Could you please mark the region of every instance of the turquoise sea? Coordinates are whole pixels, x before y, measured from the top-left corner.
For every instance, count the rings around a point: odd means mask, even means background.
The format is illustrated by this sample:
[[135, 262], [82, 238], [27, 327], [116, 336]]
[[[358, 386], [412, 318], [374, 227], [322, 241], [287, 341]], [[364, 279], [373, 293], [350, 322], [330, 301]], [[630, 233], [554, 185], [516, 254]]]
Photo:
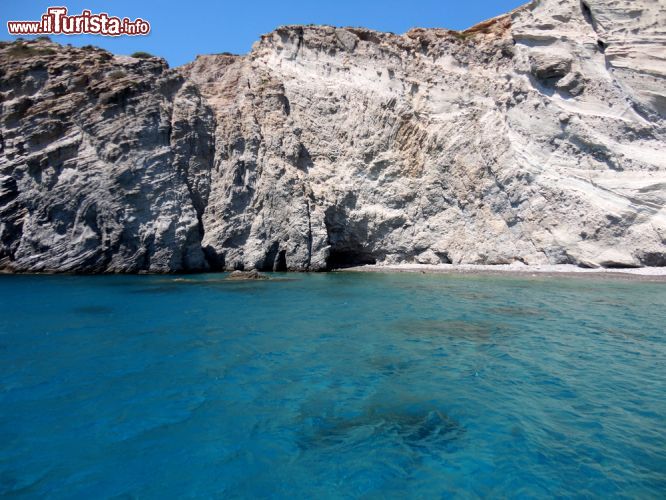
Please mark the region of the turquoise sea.
[[224, 282], [223, 275], [169, 276], [0, 276], [0, 496], [14, 498], [551, 498], [664, 498], [666, 494], [666, 284], [602, 279], [333, 273], [329, 274], [276, 274], [270, 282]]

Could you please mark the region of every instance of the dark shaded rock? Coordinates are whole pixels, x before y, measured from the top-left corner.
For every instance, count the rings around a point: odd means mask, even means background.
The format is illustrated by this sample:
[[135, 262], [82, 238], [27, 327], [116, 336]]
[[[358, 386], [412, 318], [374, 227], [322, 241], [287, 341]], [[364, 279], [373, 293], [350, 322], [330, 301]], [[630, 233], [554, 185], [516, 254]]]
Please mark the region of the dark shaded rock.
[[581, 74], [577, 72], [572, 72], [567, 75], [558, 81], [556, 85], [557, 89], [567, 92], [573, 96], [578, 96], [582, 94], [585, 88], [584, 80]]
[[652, 267], [666, 267], [666, 252], [638, 252], [636, 256], [642, 265]]
[[541, 53], [535, 51], [530, 57], [530, 69], [532, 74], [538, 79], [544, 82], [556, 81], [565, 76], [571, 71], [572, 61], [570, 57], [562, 55], [549, 53]]

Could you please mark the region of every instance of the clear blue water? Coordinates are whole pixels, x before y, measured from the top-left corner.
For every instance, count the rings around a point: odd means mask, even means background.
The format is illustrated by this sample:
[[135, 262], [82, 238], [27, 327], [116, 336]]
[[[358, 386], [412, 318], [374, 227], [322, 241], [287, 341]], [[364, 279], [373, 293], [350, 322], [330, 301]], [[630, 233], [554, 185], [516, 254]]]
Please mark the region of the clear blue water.
[[282, 281], [221, 283], [219, 275], [175, 277], [143, 276], [0, 276], [0, 495], [9, 497], [96, 498], [123, 497], [156, 498], [226, 497], [231, 498], [405, 498], [543, 497], [663, 498], [666, 492], [666, 284], [574, 279], [358, 274], [282, 275]]

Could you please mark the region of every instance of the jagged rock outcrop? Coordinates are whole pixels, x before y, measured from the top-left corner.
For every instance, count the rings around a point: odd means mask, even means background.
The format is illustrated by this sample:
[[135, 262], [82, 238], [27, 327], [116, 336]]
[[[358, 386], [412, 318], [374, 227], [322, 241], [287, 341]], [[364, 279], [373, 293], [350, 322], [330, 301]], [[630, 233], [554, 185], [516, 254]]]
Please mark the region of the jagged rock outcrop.
[[163, 61], [114, 56], [102, 50], [64, 47], [44, 41], [4, 44], [0, 49], [0, 268], [13, 271], [156, 272], [212, 269], [317, 270], [366, 262], [577, 264], [587, 266], [666, 265], [666, 6], [661, 2], [617, 0], [541, 0], [462, 32], [417, 28], [401, 36], [354, 28], [287, 26], [262, 37], [247, 56], [203, 55], [184, 67], [169, 70]]
[[207, 202], [207, 189], [213, 156], [214, 124], [211, 111], [195, 88], [160, 60], [140, 60], [116, 56], [95, 48], [77, 49], [41, 42], [7, 44], [2, 47], [1, 81], [0, 200], [0, 267], [13, 271], [137, 272], [143, 270], [162, 272], [184, 269], [201, 269], [207, 266], [200, 244], [203, 229], [199, 221]]

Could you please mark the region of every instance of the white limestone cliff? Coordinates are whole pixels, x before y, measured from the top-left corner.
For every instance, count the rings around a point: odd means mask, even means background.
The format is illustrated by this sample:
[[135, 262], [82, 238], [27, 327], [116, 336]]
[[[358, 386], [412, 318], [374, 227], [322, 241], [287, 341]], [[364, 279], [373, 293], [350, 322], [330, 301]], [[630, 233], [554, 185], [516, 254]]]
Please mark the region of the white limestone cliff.
[[658, 0], [541, 0], [462, 32], [418, 28], [400, 36], [356, 28], [285, 26], [261, 38], [247, 56], [209, 55], [171, 71], [159, 59], [140, 60], [32, 41], [22, 57], [12, 43], [1, 48], [0, 267], [13, 271], [156, 272], [211, 269], [318, 270], [361, 263], [577, 264], [602, 267], [666, 265], [666, 4]]

